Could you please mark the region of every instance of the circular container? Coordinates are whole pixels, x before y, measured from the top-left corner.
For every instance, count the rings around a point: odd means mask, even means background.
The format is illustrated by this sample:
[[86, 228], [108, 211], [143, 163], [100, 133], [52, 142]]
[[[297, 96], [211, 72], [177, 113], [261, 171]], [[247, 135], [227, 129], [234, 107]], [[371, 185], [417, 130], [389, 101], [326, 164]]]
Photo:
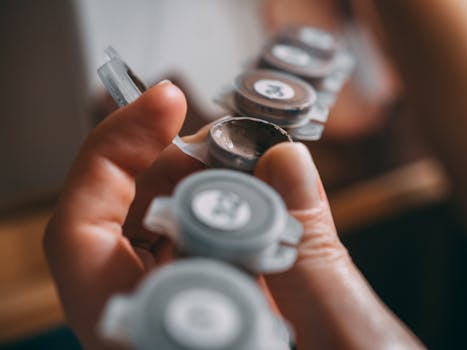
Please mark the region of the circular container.
[[[273, 324], [278, 322], [269, 310], [265, 299], [258, 287], [247, 275], [224, 263], [203, 259], [192, 258], [176, 262], [150, 274], [134, 294], [129, 297], [117, 296], [110, 301], [105, 310], [103, 320], [103, 332], [108, 338], [119, 337], [118, 331], [126, 335], [125, 343], [139, 350], [159, 349], [172, 350], [219, 350], [284, 349], [288, 341], [276, 333]], [[271, 348], [268, 344], [278, 344]]]
[[187, 178], [177, 186], [173, 199], [173, 209], [174, 216], [183, 234], [181, 245], [182, 249], [193, 255], [206, 256], [239, 263], [245, 263], [244, 259], [258, 257], [269, 247], [278, 243], [281, 234], [288, 230], [289, 216], [281, 197], [270, 187], [255, 177], [238, 172], [226, 170], [209, 170], [198, 173]]
[[314, 85], [318, 84], [320, 80], [332, 72], [334, 66], [332, 58], [330, 59], [324, 58], [318, 55], [314, 55], [309, 51], [293, 43], [274, 42], [274, 43], [268, 45], [264, 50], [261, 57], [261, 67], [279, 70], [292, 74], [301, 78]]
[[167, 235], [183, 253], [193, 256], [202, 256], [227, 261], [253, 273], [269, 273], [286, 271], [293, 265], [297, 257], [297, 247], [303, 232], [303, 226], [289, 214], [280, 195], [265, 183], [254, 177], [237, 171], [227, 170], [206, 170], [191, 175], [178, 184], [172, 197], [159, 196], [153, 199], [143, 220], [143, 226], [151, 232]]
[[288, 74], [283, 73], [272, 70], [258, 69], [260, 70], [251, 70], [237, 77], [235, 84], [235, 88], [234, 100], [235, 106], [238, 111], [247, 115], [263, 119], [276, 124], [284, 128], [301, 126], [308, 121], [307, 113], [317, 98], [315, 90], [308, 84], [304, 81]]
[[335, 36], [329, 32], [314, 27], [304, 26], [290, 26], [292, 27], [287, 27], [276, 34], [276, 42], [287, 43], [302, 48], [307, 51], [312, 55], [320, 58], [324, 60], [332, 60], [338, 48], [338, 42]]
[[276, 125], [260, 119], [245, 117], [229, 117], [221, 120], [213, 125], [209, 131], [207, 140], [208, 152], [208, 164], [213, 167], [219, 167], [233, 169], [252, 173], [258, 160], [268, 149], [276, 144], [283, 142], [291, 142], [292, 140], [286, 131]]

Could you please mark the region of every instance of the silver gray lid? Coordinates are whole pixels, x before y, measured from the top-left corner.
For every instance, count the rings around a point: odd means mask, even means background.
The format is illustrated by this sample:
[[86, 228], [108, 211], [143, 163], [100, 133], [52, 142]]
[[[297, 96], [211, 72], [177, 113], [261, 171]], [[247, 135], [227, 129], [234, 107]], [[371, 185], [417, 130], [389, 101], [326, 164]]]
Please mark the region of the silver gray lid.
[[278, 240], [280, 233], [286, 229], [288, 214], [281, 198], [274, 190], [263, 182], [251, 176], [236, 171], [224, 170], [207, 170], [191, 176], [184, 180], [176, 189], [173, 208], [175, 216], [184, 234], [182, 243], [184, 248], [197, 255], [212, 256], [227, 259], [254, 254]]
[[206, 170], [194, 174], [183, 180], [176, 188], [173, 197], [157, 197], [153, 199], [143, 220], [144, 227], [150, 231], [169, 236], [181, 250], [190, 255], [203, 256], [228, 261], [255, 273], [275, 273], [287, 270], [293, 265], [297, 257], [297, 246], [304, 231], [301, 223], [289, 215], [281, 198], [270, 186], [252, 176], [230, 170]]
[[283, 349], [287, 342], [283, 335], [279, 336], [273, 333], [277, 320], [269, 311], [267, 303], [258, 286], [247, 275], [224, 263], [203, 259], [195, 258], [178, 261], [150, 274], [134, 294], [129, 297], [119, 297], [108, 304], [103, 316], [104, 334], [112, 338], [112, 329], [106, 329], [105, 324], [126, 334], [125, 343], [141, 350], [155, 349], [176, 350], [234, 350], [268, 349], [263, 344], [270, 344], [271, 337], [277, 344], [277, 349]]
[[338, 39], [333, 33], [314, 27], [304, 26], [290, 26], [281, 30], [277, 35], [275, 39], [280, 42], [292, 43], [308, 51], [312, 54], [326, 59], [332, 58], [339, 46]]
[[207, 141], [208, 149], [208, 164], [212, 167], [217, 167], [228, 168], [251, 173], [254, 169], [258, 160], [268, 149], [276, 144], [283, 142], [291, 142], [292, 140], [285, 130], [274, 124], [260, 119], [247, 117], [232, 117], [225, 118], [213, 124], [209, 132]]

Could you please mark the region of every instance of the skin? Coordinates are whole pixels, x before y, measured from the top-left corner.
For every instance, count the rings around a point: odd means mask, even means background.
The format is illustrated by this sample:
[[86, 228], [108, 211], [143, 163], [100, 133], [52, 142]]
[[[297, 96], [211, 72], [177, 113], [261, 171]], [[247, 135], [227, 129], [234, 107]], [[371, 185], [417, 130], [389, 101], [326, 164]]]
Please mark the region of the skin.
[[[175, 256], [170, 242], [156, 238], [140, 227], [141, 219], [149, 202], [154, 196], [170, 194], [176, 184], [187, 175], [205, 168], [170, 144], [181, 127], [186, 111], [186, 103], [182, 92], [170, 82], [162, 82], [148, 90], [135, 102], [114, 112], [93, 131], [84, 144], [71, 170], [63, 192], [45, 234], [44, 247], [67, 319], [86, 349], [117, 348], [102, 342], [97, 335], [96, 324], [107, 299], [113, 294], [130, 292], [149, 270], [169, 261]], [[261, 284], [272, 297], [281, 313], [295, 326], [298, 349], [344, 349], [422, 348], [421, 343], [379, 300], [355, 266], [338, 238], [324, 190], [308, 150], [301, 144], [285, 143], [271, 148], [259, 161], [254, 174], [275, 188], [283, 197], [289, 209], [304, 224], [305, 233], [299, 248], [299, 257], [294, 267], [285, 273], [265, 276]], [[197, 135], [191, 137], [191, 141], [205, 136], [206, 128]]]

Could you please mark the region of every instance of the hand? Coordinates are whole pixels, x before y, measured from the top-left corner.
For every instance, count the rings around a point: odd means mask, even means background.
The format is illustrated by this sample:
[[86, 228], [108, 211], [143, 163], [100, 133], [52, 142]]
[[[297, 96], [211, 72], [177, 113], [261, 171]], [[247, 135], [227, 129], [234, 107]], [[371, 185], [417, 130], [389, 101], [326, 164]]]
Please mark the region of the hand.
[[[131, 291], [150, 269], [173, 258], [171, 243], [146, 232], [141, 226], [142, 217], [153, 196], [171, 194], [178, 181], [189, 174], [204, 168], [199, 162], [183, 154], [170, 143], [181, 127], [186, 110], [186, 104], [182, 92], [170, 82], [163, 82], [146, 91], [136, 102], [113, 113], [93, 131], [86, 141], [73, 166], [54, 214], [47, 228], [44, 244], [46, 252], [68, 322], [86, 348], [106, 348], [96, 333], [96, 325], [106, 301], [112, 294]], [[416, 339], [384, 306], [374, 294], [353, 264], [337, 236], [323, 187], [307, 149], [301, 144], [284, 143], [271, 148], [259, 161], [255, 174], [275, 188], [283, 197], [289, 209], [305, 225], [305, 234], [299, 249], [299, 258], [294, 268], [282, 274], [265, 276], [267, 285], [281, 312], [295, 326], [299, 349], [324, 348], [347, 348], [422, 347]], [[206, 128], [193, 138], [204, 136]]]
[[[103, 307], [110, 296], [117, 292], [130, 292], [151, 266], [157, 262], [150, 252], [154, 248], [134, 222], [140, 223], [143, 213], [135, 209], [146, 199], [145, 195], [169, 194], [177, 181], [189, 173], [202, 168], [201, 164], [182, 153], [170, 143], [182, 126], [186, 110], [186, 103], [183, 93], [167, 80], [146, 91], [137, 101], [116, 111], [106, 119], [89, 135], [75, 161], [58, 204], [47, 228], [44, 243], [46, 254], [68, 322], [86, 348], [104, 348], [96, 332], [96, 325]], [[170, 251], [170, 246], [165, 242], [161, 242], [156, 258], [163, 260]], [[129, 213], [134, 198], [134, 203]]]
[[326, 195], [317, 170], [307, 149], [302, 144], [284, 144], [271, 148], [262, 156], [254, 174], [277, 190], [284, 200], [291, 214], [304, 224], [304, 235], [298, 249], [298, 258], [293, 268], [284, 273], [265, 276], [266, 283], [273, 298], [281, 313], [294, 326], [298, 349], [420, 349], [424, 346], [379, 299], [354, 264], [338, 237]]

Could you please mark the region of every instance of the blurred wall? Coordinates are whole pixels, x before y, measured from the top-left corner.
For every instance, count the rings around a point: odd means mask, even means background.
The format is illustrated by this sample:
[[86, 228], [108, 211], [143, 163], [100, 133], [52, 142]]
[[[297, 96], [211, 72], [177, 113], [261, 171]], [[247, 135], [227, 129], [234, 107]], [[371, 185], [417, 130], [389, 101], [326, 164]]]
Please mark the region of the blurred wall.
[[133, 1], [113, 0], [1, 0], [0, 5], [0, 93], [1, 110], [0, 139], [0, 209], [54, 192], [58, 189], [81, 142], [91, 126], [90, 110], [97, 90], [102, 88], [95, 71], [105, 60], [103, 49], [111, 43], [139, 76], [149, 83], [172, 72], [177, 72], [201, 106], [205, 106], [207, 114], [223, 113], [211, 100], [226, 85], [231, 85], [235, 76], [243, 69], [242, 64], [255, 57], [264, 40], [258, 16], [260, 0], [156, 0], [137, 0]]
[[80, 143], [87, 129], [85, 123], [84, 78], [81, 54], [74, 17], [70, 1], [56, 0], [2, 0], [0, 4], [0, 165], [0, 209], [27, 200], [48, 194], [59, 186]]
[[192, 89], [200, 104], [211, 113], [220, 112], [212, 100], [225, 85], [231, 85], [236, 75], [243, 70], [243, 65], [250, 60], [255, 58], [264, 42], [264, 37], [261, 27], [260, 6], [261, 0], [132, 0], [75, 0], [83, 41], [84, 51], [88, 69], [87, 73], [91, 90], [101, 86], [94, 69], [104, 61], [103, 49], [110, 44], [115, 47], [123, 58], [144, 81], [149, 82], [165, 77], [169, 73], [177, 72]]

